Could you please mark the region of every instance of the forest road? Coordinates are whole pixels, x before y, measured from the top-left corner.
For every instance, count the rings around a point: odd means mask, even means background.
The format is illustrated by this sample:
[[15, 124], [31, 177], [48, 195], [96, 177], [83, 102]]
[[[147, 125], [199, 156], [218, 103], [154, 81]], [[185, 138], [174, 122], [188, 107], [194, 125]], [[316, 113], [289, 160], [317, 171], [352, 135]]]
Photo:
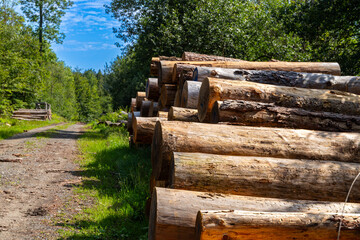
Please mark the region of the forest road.
[[81, 183], [81, 178], [78, 165], [74, 162], [78, 156], [77, 140], [84, 132], [84, 124], [74, 124], [64, 130], [54, 129], [53, 134], [40, 134], [56, 126], [50, 126], [36, 129], [14, 136], [13, 138], [0, 141], [0, 240], [43, 239], [56, 239], [58, 234], [59, 226], [51, 223], [53, 217], [62, 208], [64, 204], [73, 194], [73, 186]]

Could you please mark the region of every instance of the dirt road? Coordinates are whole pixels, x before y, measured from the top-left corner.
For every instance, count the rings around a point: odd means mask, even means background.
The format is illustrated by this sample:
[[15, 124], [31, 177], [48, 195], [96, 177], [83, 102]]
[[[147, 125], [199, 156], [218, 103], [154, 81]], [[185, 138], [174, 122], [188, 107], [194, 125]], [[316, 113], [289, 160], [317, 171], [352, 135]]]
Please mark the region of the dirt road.
[[64, 130], [57, 130], [56, 133], [46, 137], [36, 137], [37, 133], [47, 131], [55, 126], [41, 128], [18, 135], [11, 139], [0, 141], [0, 239], [4, 240], [21, 239], [56, 239], [58, 227], [53, 224], [49, 224], [52, 217], [62, 208], [64, 203], [72, 194], [72, 186], [81, 182], [81, 178], [77, 173], [78, 167], [74, 162], [78, 154], [77, 144], [76, 140], [83, 132], [83, 125], [79, 124], [75, 124]]

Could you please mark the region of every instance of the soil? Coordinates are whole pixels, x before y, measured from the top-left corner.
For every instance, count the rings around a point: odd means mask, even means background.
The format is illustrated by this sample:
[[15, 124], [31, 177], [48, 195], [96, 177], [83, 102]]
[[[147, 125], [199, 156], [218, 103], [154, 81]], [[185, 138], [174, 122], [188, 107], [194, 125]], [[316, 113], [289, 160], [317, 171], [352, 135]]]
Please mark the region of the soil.
[[[65, 208], [64, 206], [73, 196], [73, 186], [80, 184], [82, 179], [79, 173], [79, 167], [75, 162], [79, 154], [77, 144], [77, 139], [83, 132], [84, 125], [80, 124], [74, 124], [63, 130], [58, 130], [53, 134], [48, 137], [36, 137], [37, 133], [45, 131], [55, 127], [51, 126], [36, 129], [17, 135], [10, 139], [0, 141], [0, 239], [12, 240], [25, 239], [54, 239], [58, 238], [58, 232], [61, 226], [54, 224], [52, 219]], [[81, 209], [73, 208], [71, 214], [81, 211]]]

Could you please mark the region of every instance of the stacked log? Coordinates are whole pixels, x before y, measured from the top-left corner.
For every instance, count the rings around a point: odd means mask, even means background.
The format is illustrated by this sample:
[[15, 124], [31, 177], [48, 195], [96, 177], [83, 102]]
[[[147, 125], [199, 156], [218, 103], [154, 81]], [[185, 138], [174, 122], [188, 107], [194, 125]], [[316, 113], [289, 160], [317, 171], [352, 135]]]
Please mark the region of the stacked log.
[[39, 121], [51, 120], [51, 111], [49, 108], [48, 110], [42, 109], [20, 109], [15, 111], [14, 111], [12, 115], [12, 118], [20, 120]]
[[136, 99], [136, 108], [139, 112], [141, 108], [142, 101], [146, 100], [146, 92], [137, 92]]
[[148, 117], [150, 108], [152, 101], [143, 100], [141, 105], [140, 116], [143, 117]]
[[175, 84], [163, 84], [161, 88], [161, 96], [160, 94], [161, 104], [162, 108], [169, 107], [174, 105], [175, 97], [176, 92], [177, 88]]
[[162, 111], [158, 111], [157, 117], [164, 118], [168, 118], [168, 112]]
[[181, 99], [181, 106], [185, 108], [197, 109], [198, 102], [200, 89], [202, 83], [201, 82], [193, 81], [186, 81], [183, 87]]
[[164, 121], [168, 120], [166, 118], [152, 117], [135, 117], [132, 122], [132, 128], [134, 133], [133, 136], [133, 141], [134, 143], [145, 144], [151, 144], [154, 132], [155, 124], [159, 121]]
[[158, 110], [158, 102], [151, 102], [149, 110], [149, 114], [148, 115], [149, 117], [153, 117], [157, 116]]
[[196, 53], [192, 52], [184, 52], [182, 55], [182, 60], [185, 61], [236, 61], [234, 62], [244, 61], [242, 60], [233, 58], [229, 58], [220, 56], [209, 55]]
[[199, 122], [198, 117], [198, 113], [196, 109], [183, 108], [177, 107], [171, 107], [169, 112], [168, 115], [168, 120], [171, 121], [177, 121], [194, 122]]
[[148, 78], [146, 86], [146, 98], [150, 100], [157, 101], [160, 95], [159, 92], [160, 92], [159, 90], [158, 79], [156, 78]]
[[133, 121], [136, 117], [140, 117], [140, 112], [138, 111], [134, 111], [130, 113], [128, 113], [127, 128], [128, 131], [131, 136], [133, 133]]
[[138, 110], [136, 108], [136, 98], [131, 98], [131, 106], [130, 104], [131, 107], [130, 108], [131, 112]]

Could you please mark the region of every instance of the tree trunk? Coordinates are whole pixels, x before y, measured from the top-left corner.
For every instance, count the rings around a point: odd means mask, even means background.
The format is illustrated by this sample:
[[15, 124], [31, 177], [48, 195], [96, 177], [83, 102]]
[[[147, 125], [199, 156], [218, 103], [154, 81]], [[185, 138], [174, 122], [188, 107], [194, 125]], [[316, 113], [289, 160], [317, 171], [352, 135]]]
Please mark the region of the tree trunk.
[[178, 85], [181, 77], [188, 79], [192, 79], [193, 77], [193, 72], [196, 67], [195, 65], [191, 65], [179, 63], [174, 64], [174, 68], [172, 74], [172, 78], [171, 82]]
[[[176, 189], [223, 193], [248, 196], [311, 200], [334, 201], [344, 201], [352, 183], [360, 171], [360, 164], [331, 161], [305, 160], [262, 157], [234, 156], [218, 155], [199, 153], [178, 153], [173, 153], [170, 171], [169, 186]], [[349, 202], [360, 202], [360, 180], [354, 186], [349, 198]]]
[[226, 58], [228, 57], [210, 55], [194, 53], [195, 52], [184, 52], [182, 55], [182, 60], [185, 61], [229, 61], [240, 62], [245, 60], [243, 60], [232, 58]]
[[315, 213], [293, 212], [256, 212], [232, 210], [203, 210], [198, 212], [196, 222], [195, 233], [196, 231], [196, 240], [207, 240], [230, 239], [234, 240], [273, 239], [281, 240], [298, 239], [310, 239], [314, 240], [337, 239], [339, 225], [341, 221], [342, 228], [341, 235], [341, 239], [353, 240], [360, 239], [360, 214], [352, 213], [339, 215], [331, 213]]
[[201, 82], [191, 81], [186, 81], [183, 88], [182, 93], [181, 102], [181, 106], [185, 108], [197, 109], [199, 95], [200, 89], [202, 83]]
[[201, 121], [205, 118], [206, 114], [211, 112], [214, 102], [221, 100], [238, 100], [255, 101], [273, 103], [279, 106], [287, 107], [300, 108], [305, 110], [330, 112], [360, 116], [360, 95], [344, 92], [332, 90], [310, 89], [298, 88], [272, 85], [243, 81], [230, 81], [222, 79], [208, 78], [203, 81], [200, 91], [198, 108], [199, 114], [199, 120]]
[[171, 107], [168, 116], [168, 120], [171, 121], [177, 121], [194, 122], [199, 122], [196, 109], [192, 109], [176, 107]]
[[[344, 203], [322, 202], [310, 201], [251, 197], [219, 194], [161, 188], [156, 188], [153, 192], [150, 214], [149, 225], [149, 240], [176, 240], [195, 239], [195, 226], [196, 216], [199, 210], [222, 210], [235, 209], [245, 211], [280, 212], [298, 212], [325, 213], [330, 213], [334, 214], [343, 212]], [[346, 204], [344, 213], [355, 213], [360, 211], [360, 204], [352, 203]]]
[[212, 108], [211, 117], [211, 123], [226, 122], [233, 124], [248, 126], [271, 127], [299, 128], [304, 129], [330, 131], [349, 131], [360, 132], [360, 117], [328, 112], [316, 112], [304, 110], [300, 108], [293, 108], [279, 107], [272, 103], [266, 103], [238, 100], [226, 100], [222, 101], [216, 101]]
[[358, 94], [360, 94], [360, 77], [354, 76], [336, 76], [327, 74], [311, 73], [288, 72], [284, 71], [263, 71], [253, 70], [231, 69], [204, 67], [197, 67], [194, 71], [193, 76], [193, 80], [202, 82], [204, 80], [209, 77], [233, 80], [241, 80], [275, 85], [295, 87], [319, 89], [329, 89], [343, 91]]
[[131, 108], [130, 106], [131, 112], [136, 111], [136, 98], [131, 98]]
[[153, 57], [151, 61], [150, 71], [150, 75], [156, 77], [158, 77], [159, 73], [159, 69], [160, 59], [159, 57]]
[[158, 111], [157, 117], [164, 118], [166, 118], [167, 120], [168, 116], [168, 112], [162, 111]]
[[159, 84], [172, 83], [172, 78], [174, 66], [176, 63], [180, 63], [199, 66], [215, 67], [222, 68], [240, 69], [253, 70], [262, 70], [285, 71], [303, 72], [314, 73], [320, 73], [336, 75], [340, 75], [341, 73], [340, 67], [338, 63], [314, 62], [253, 62], [243, 61], [239, 62], [211, 61], [160, 61], [159, 74]]
[[156, 78], [148, 78], [148, 80], [146, 86], [146, 98], [155, 101], [157, 101], [159, 97], [159, 90], [158, 79]]
[[133, 135], [133, 139], [134, 143], [139, 144], [151, 144], [152, 142], [155, 126], [157, 121], [167, 121], [167, 119], [166, 118], [152, 117], [135, 117], [132, 122], [132, 126], [134, 134]]
[[146, 97], [146, 93], [144, 92], [137, 92], [136, 99], [136, 110], [140, 111], [141, 109], [141, 107], [142, 101], [147, 100]]
[[149, 113], [148, 117], [153, 117], [157, 116], [158, 110], [158, 103], [156, 102], [151, 102], [150, 108], [149, 109]]
[[132, 123], [134, 118], [136, 117], [140, 117], [140, 112], [138, 111], [137, 113], [136, 111], [134, 112], [128, 113], [127, 128], [128, 131], [130, 136], [131, 135], [133, 134], [133, 123]]
[[161, 104], [162, 104], [161, 107], [163, 108], [167, 107], [172, 106], [174, 105], [175, 97], [177, 88], [176, 85], [172, 84], [163, 84], [161, 88], [161, 96], [160, 94]]
[[194, 152], [227, 155], [272, 157], [298, 159], [311, 159], [348, 162], [360, 162], [360, 133], [354, 133], [315, 131], [310, 130], [257, 127], [250, 127], [226, 125], [217, 125], [198, 123], [173, 121], [156, 123], [156, 125], [152, 147], [151, 158], [154, 166], [153, 170], [157, 180], [169, 180], [169, 174], [171, 157], [173, 152]]
[[150, 108], [152, 101], [149, 101], [145, 100], [141, 102], [143, 103], [141, 105], [140, 116], [142, 117], [148, 117]]

